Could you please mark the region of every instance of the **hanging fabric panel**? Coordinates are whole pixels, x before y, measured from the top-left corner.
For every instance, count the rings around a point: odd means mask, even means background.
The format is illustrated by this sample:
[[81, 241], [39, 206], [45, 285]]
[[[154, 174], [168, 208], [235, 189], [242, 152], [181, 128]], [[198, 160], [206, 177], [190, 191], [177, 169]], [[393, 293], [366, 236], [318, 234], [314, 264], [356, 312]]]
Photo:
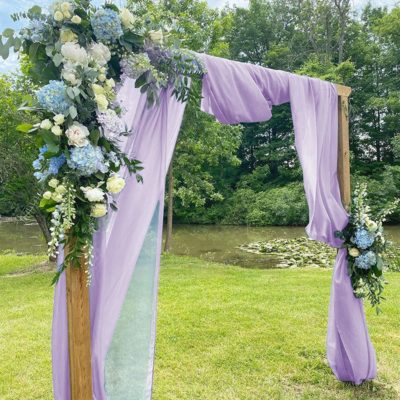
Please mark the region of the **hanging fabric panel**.
[[[147, 400], [151, 398], [155, 332], [156, 300], [161, 244], [163, 203], [166, 173], [180, 127], [185, 105], [176, 101], [169, 90], [161, 93], [159, 107], [147, 108], [146, 96], [134, 87], [134, 82], [128, 79], [119, 92], [119, 100], [126, 111], [124, 119], [131, 134], [120, 146], [127, 154], [142, 161], [144, 168], [142, 175], [144, 183], [137, 183], [135, 178], [126, 174], [127, 184], [117, 199], [118, 212], [111, 212], [95, 236], [93, 279], [90, 289], [93, 388], [95, 400], [118, 399]], [[69, 398], [69, 375], [65, 275], [56, 286], [53, 325], [53, 376], [54, 396], [56, 400], [65, 400]]]
[[[203, 81], [203, 94], [202, 109], [216, 117], [220, 122], [230, 124], [242, 122], [253, 122], [269, 120], [272, 106], [290, 102], [295, 134], [295, 144], [302, 167], [305, 191], [309, 209], [309, 223], [306, 230], [311, 239], [318, 240], [335, 247], [340, 247], [341, 242], [334, 234], [336, 230], [341, 230], [347, 225], [348, 216], [341, 203], [339, 185], [337, 176], [338, 132], [338, 96], [335, 85], [319, 80], [205, 55], [201, 55], [208, 72]], [[332, 284], [327, 341], [327, 356], [330, 366], [339, 380], [348, 381], [358, 384], [376, 377], [376, 362], [375, 353], [369, 337], [362, 301], [354, 297], [348, 273], [345, 250], [341, 249], [336, 259]]]

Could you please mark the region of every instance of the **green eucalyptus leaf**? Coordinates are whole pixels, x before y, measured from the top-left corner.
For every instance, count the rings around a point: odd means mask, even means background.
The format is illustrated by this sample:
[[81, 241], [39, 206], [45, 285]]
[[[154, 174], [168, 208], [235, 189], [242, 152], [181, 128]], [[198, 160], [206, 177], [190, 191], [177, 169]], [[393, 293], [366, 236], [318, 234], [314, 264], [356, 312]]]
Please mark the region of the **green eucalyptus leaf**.
[[63, 56], [61, 54], [57, 53], [53, 58], [53, 62], [57, 68], [58, 67], [61, 65], [61, 64], [63, 60]]
[[2, 35], [5, 37], [9, 38], [13, 37], [14, 33], [14, 30], [10, 28], [6, 28], [3, 32]]
[[74, 119], [77, 117], [77, 111], [75, 106], [70, 106], [69, 109], [69, 114], [73, 120]]

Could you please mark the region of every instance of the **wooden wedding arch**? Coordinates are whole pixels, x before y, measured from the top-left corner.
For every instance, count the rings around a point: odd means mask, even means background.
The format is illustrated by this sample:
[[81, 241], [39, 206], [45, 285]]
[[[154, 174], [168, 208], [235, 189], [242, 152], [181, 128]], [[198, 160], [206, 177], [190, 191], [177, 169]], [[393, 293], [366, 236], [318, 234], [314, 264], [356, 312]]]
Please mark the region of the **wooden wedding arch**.
[[[82, 260], [82, 268], [66, 268], [66, 290], [67, 298], [68, 330], [71, 400], [93, 400], [92, 383], [91, 352], [91, 338], [90, 315], [89, 292], [87, 285], [87, 278], [84, 266], [86, 261]], [[349, 97], [351, 93], [351, 88], [343, 85], [336, 85], [338, 97], [338, 177], [342, 202], [347, 210], [351, 202], [350, 182], [349, 128]], [[68, 254], [69, 249], [67, 247], [64, 254]]]

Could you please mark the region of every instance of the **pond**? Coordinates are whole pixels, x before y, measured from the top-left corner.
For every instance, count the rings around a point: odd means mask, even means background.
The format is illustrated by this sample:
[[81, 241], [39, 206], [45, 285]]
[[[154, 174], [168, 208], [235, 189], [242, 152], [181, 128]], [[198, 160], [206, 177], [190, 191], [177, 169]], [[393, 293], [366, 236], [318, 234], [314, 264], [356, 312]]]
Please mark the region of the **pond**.
[[[246, 267], [267, 268], [274, 266], [276, 262], [271, 256], [254, 254], [243, 251], [238, 248], [241, 244], [257, 241], [279, 238], [293, 238], [305, 236], [304, 227], [259, 227], [208, 225], [175, 225], [171, 253], [178, 255], [187, 255], [201, 258], [208, 261], [214, 261]], [[39, 228], [36, 223], [23, 223], [11, 221], [12, 222], [0, 222], [0, 251], [11, 250], [22, 253], [38, 254], [46, 252], [46, 247]], [[389, 226], [385, 229], [389, 238], [400, 245], [400, 226]]]

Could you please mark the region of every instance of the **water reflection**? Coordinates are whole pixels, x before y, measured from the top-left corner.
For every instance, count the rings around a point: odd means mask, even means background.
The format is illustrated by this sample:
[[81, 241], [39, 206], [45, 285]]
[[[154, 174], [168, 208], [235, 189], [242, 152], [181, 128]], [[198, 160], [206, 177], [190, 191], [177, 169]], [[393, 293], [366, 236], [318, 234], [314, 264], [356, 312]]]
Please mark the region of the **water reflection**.
[[[305, 236], [304, 227], [270, 227], [222, 226], [198, 225], [175, 225], [171, 253], [178, 255], [185, 255], [198, 257], [208, 261], [214, 261], [246, 267], [267, 268], [275, 265], [275, 260], [269, 256], [258, 255], [245, 252], [237, 248], [239, 245], [255, 241], [267, 240], [275, 238], [292, 238]], [[46, 252], [46, 245], [39, 228], [36, 223], [27, 224], [12, 222], [0, 222], [0, 251], [11, 250], [21, 253], [37, 254]], [[386, 229], [388, 237], [400, 245], [400, 226], [388, 226]]]

